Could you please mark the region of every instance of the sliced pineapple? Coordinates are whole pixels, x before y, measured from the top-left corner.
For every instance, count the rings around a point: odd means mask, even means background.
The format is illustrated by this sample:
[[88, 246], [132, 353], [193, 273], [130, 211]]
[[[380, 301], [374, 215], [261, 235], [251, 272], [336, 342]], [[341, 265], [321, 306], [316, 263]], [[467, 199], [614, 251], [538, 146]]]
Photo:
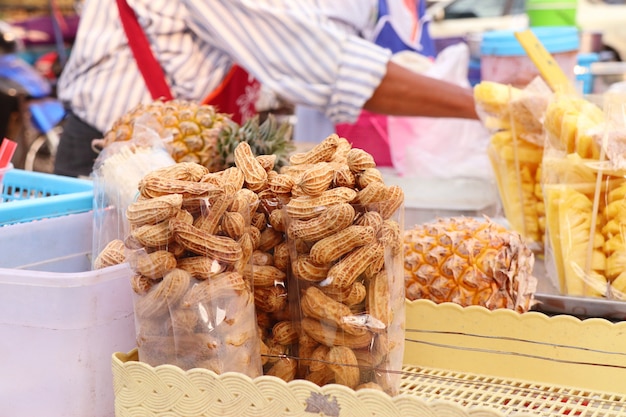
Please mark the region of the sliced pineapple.
[[603, 296], [606, 292], [606, 279], [603, 274], [606, 267], [606, 260], [603, 253], [599, 249], [594, 249], [596, 232], [591, 230], [593, 215], [593, 203], [586, 195], [566, 186], [550, 188], [545, 195], [549, 206], [548, 215], [549, 232], [552, 246], [557, 260], [561, 292], [568, 295], [587, 296]]
[[536, 251], [541, 249], [543, 242], [543, 234], [540, 227], [540, 218], [539, 211], [542, 196], [536, 192], [536, 188], [539, 184], [538, 179], [542, 177], [538, 173], [542, 160], [543, 148], [521, 139], [515, 140], [510, 132], [502, 131], [492, 135], [488, 151], [488, 155], [494, 171], [499, 192], [502, 202], [505, 215], [514, 230], [522, 234], [530, 244], [536, 246]]

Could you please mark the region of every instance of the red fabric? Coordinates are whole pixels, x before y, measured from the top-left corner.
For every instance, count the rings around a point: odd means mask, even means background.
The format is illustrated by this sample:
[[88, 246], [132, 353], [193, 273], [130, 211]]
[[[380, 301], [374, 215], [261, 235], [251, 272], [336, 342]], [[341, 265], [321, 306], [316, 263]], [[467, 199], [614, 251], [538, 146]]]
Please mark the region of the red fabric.
[[125, 0], [117, 0], [117, 4], [123, 27], [136, 62], [153, 99], [158, 99], [171, 100], [173, 97], [165, 77], [163, 70], [153, 54], [146, 36], [139, 24], [135, 13]]
[[354, 124], [340, 124], [336, 125], [336, 132], [339, 136], [344, 137], [351, 143], [353, 147], [363, 149], [372, 155], [375, 161], [378, 166], [392, 166], [392, 161], [388, 139], [387, 120], [387, 116], [370, 112], [363, 110], [358, 119]]
[[234, 65], [219, 86], [202, 101], [203, 104], [209, 104], [215, 106], [219, 112], [230, 114], [232, 119], [237, 123], [241, 124], [252, 117], [256, 114], [255, 104], [258, 98], [260, 89], [260, 83], [241, 67]]
[[[260, 88], [259, 82], [252, 77], [241, 67], [234, 65], [219, 86], [204, 99], [201, 103], [215, 106], [219, 112], [230, 114], [232, 119], [240, 124], [256, 114], [255, 104], [259, 94]], [[136, 15], [125, 0], [116, 0], [123, 26], [136, 62], [153, 99], [173, 100], [173, 96], [167, 83], [163, 70], [153, 54], [146, 36], [139, 24]]]

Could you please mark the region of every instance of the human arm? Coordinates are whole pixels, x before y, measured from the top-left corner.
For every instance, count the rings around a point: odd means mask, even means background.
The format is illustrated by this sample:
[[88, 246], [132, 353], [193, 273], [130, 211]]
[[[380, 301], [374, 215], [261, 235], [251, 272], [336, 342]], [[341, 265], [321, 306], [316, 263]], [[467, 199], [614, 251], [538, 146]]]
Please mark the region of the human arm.
[[[381, 113], [420, 116], [435, 116], [475, 118], [471, 92], [450, 84], [417, 75], [394, 64], [390, 64], [391, 52], [353, 34], [348, 28], [347, 19], [342, 26], [330, 18], [332, 8], [327, 1], [324, 8], [317, 2], [282, 0], [274, 1], [216, 0], [209, 5], [203, 0], [184, 0], [190, 9], [190, 28], [208, 43], [221, 47], [236, 62], [246, 69], [268, 88], [292, 103], [305, 105], [321, 110], [335, 123], [354, 122], [363, 108]], [[345, 7], [344, 3], [335, 2], [335, 8]]]
[[364, 103], [364, 109], [378, 113], [393, 115], [404, 116], [451, 117], [459, 118], [478, 119], [472, 90], [467, 88], [420, 74], [405, 68], [389, 60], [385, 75], [371, 97]]

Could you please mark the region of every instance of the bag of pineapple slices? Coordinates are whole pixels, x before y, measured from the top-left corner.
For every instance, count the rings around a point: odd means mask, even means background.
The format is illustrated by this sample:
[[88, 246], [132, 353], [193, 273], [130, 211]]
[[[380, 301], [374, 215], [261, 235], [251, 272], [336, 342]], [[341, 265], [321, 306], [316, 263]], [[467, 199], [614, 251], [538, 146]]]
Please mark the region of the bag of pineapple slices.
[[[546, 214], [546, 233], [549, 244], [546, 249], [546, 262], [555, 271], [552, 282], [562, 295], [623, 299], [626, 291], [626, 245], [623, 230], [626, 220], [626, 166], [623, 158], [626, 147], [626, 129], [623, 118], [624, 110], [623, 97], [614, 99], [606, 95], [600, 98], [570, 96], [557, 93], [547, 108], [544, 124], [547, 136], [543, 164], [542, 182]], [[603, 108], [593, 102], [597, 99], [603, 99]]]
[[544, 136], [542, 123], [545, 110], [552, 95], [549, 88], [542, 79], [538, 78], [522, 89], [494, 82], [483, 81], [474, 87], [474, 94], [478, 113], [485, 126], [493, 131], [487, 151], [494, 173], [505, 216], [512, 229], [520, 233], [535, 253], [541, 253], [544, 249], [544, 215], [540, 183]]
[[[363, 150], [352, 147], [346, 139], [331, 135], [308, 152], [294, 154], [276, 183], [293, 182], [290, 200], [281, 209], [292, 268], [292, 273], [288, 284], [292, 311], [292, 322], [297, 331], [293, 338], [285, 340], [297, 360], [291, 364], [291, 375], [322, 385], [333, 382], [357, 389], [364, 387], [376, 388], [393, 395], [398, 393], [404, 343], [404, 290], [402, 244], [404, 194], [400, 187], [385, 185], [372, 156]], [[281, 339], [280, 330], [274, 327], [272, 344]]]

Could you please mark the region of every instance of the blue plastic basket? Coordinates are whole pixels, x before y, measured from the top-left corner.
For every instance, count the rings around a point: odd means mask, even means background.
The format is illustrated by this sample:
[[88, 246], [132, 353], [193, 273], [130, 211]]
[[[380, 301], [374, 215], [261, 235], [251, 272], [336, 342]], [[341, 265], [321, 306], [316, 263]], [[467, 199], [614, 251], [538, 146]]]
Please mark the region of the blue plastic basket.
[[0, 225], [26, 222], [39, 219], [53, 217], [92, 210], [93, 206], [93, 181], [44, 173], [27, 171], [18, 169], [12, 169], [5, 173], [2, 183], [2, 199], [0, 203]]

